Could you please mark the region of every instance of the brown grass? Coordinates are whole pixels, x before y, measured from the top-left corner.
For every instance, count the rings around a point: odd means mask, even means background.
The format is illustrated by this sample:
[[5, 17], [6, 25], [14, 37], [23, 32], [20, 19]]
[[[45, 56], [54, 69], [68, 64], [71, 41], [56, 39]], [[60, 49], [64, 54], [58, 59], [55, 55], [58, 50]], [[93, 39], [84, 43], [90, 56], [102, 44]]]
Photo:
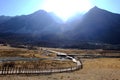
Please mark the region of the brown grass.
[[103, 58], [105, 59], [101, 58], [103, 59], [91, 59], [83, 60], [84, 65], [82, 70], [77, 71], [73, 72], [65, 73], [60, 73], [48, 75], [27, 75], [29, 76], [25, 75], [14, 75], [2, 76], [1, 75], [0, 80], [9, 80], [7, 79], [12, 80], [120, 80], [120, 75], [119, 77], [120, 71], [120, 59], [111, 59]]
[[[25, 75], [27, 76], [23, 75], [12, 75], [4, 76], [0, 76], [0, 80], [120, 80], [120, 58], [100, 58], [98, 59], [82, 59], [83, 64], [83, 68], [84, 69], [73, 72], [65, 73], [60, 73], [48, 75], [27, 75], [29, 76]], [[82, 50], [78, 50], [72, 49], [74, 50], [70, 49], [72, 50], [68, 49], [66, 50], [64, 49], [56, 49], [61, 52], [74, 53], [80, 54], [83, 53], [88, 53], [90, 52], [96, 54], [96, 52], [99, 53], [103, 50], [87, 50], [89, 51]], [[105, 51], [106, 54], [106, 52], [109, 53], [112, 51]], [[61, 61], [61, 65], [63, 64]], [[111, 52], [114, 53], [114, 52], [115, 51]], [[50, 63], [52, 62], [47, 62]], [[55, 48], [54, 50], [56, 50]], [[117, 53], [119, 53], [118, 51]]]
[[[37, 50], [31, 50], [18, 48], [14, 48], [10, 47], [12, 48], [6, 47], [7, 48], [3, 47], [0, 47], [0, 57], [20, 57], [35, 58], [46, 58], [47, 59], [52, 57], [56, 57], [56, 55], [54, 54], [45, 55], [44, 52], [45, 54], [44, 50], [41, 49]], [[23, 67], [29, 68], [29, 66], [36, 67], [37, 68], [44, 69], [59, 68], [65, 68], [77, 65], [71, 61], [66, 61], [52, 60], [41, 60], [37, 61], [14, 61], [14, 67], [20, 67], [18, 68]], [[5, 64], [11, 64], [9, 62], [5, 62], [4, 64], [3, 62], [3, 66]], [[1, 64], [0, 66], [2, 66]]]
[[120, 59], [118, 58], [119, 59], [113, 58], [103, 58], [99, 59], [92, 59], [84, 60], [84, 64], [83, 64], [85, 69], [92, 69], [90, 68], [99, 69], [120, 69]]

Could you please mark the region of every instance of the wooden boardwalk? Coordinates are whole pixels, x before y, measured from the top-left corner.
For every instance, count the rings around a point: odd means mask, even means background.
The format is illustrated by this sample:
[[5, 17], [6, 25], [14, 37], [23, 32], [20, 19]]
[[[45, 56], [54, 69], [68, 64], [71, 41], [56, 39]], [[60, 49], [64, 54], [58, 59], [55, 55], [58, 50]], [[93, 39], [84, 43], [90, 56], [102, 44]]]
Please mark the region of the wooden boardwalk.
[[0, 68], [0, 75], [4, 75], [15, 74], [48, 74], [55, 73], [68, 72], [75, 71], [83, 68], [81, 67], [83, 66], [81, 61], [79, 61], [72, 57], [67, 55], [66, 53], [62, 53], [54, 51], [49, 50], [49, 52], [52, 52], [58, 54], [62, 54], [66, 55], [66, 58], [68, 58], [75, 63], [76, 63], [76, 66], [72, 66], [65, 68], [56, 68], [58, 69], [53, 68], [49, 69], [45, 69], [35, 68], [36, 67], [32, 68], [28, 68], [22, 67], [21, 68], [15, 67], [9, 66], [11, 67], [7, 66], [4, 66]]
[[47, 70], [49, 69], [44, 70], [33, 68], [35, 69], [21, 68], [6, 68], [8, 67], [4, 68], [1, 68], [0, 73], [2, 75], [15, 74], [46, 74], [55, 73], [68, 72], [74, 71], [82, 68], [80, 67], [82, 66], [78, 66], [74, 67], [64, 68], [55, 69], [51, 69]]

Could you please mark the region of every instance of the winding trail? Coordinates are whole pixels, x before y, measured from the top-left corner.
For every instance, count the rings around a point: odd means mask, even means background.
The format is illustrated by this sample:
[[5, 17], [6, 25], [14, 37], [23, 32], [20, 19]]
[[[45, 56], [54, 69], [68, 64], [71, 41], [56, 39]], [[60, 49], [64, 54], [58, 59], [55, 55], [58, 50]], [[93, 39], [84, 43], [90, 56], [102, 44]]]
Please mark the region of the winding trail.
[[65, 58], [68, 58], [72, 60], [73, 62], [77, 64], [76, 68], [77, 66], [78, 68], [82, 66], [82, 65], [81, 61], [78, 60], [70, 56], [69, 56], [65, 53], [55, 51], [51, 50], [47, 50], [50, 52], [55, 53], [58, 55], [63, 55], [67, 57]]
[[[12, 74], [43, 74], [56, 73], [66, 72], [78, 70], [82, 68], [82, 64], [81, 61], [78, 60], [70, 56], [69, 56], [65, 53], [55, 51], [51, 50], [45, 50], [45, 51], [54, 53], [58, 55], [64, 55], [65, 57], [66, 58], [67, 58], [74, 62], [75, 64], [76, 62], [76, 66], [71, 66], [67, 68], [57, 69], [51, 69], [47, 70], [49, 69], [45, 70], [37, 69], [36, 68], [32, 69], [26, 69], [28, 68], [24, 69], [26, 68], [19, 69], [21, 68], [5, 68], [7, 67], [1, 68], [0, 73], [1, 75]], [[19, 59], [24, 60], [25, 60], [27, 59], [21, 58]], [[11, 59], [14, 60], [18, 60], [16, 59]], [[3, 60], [3, 61], [7, 61], [5, 60], [7, 59]], [[29, 60], [28, 57], [27, 60]], [[37, 60], [36, 58], [35, 60]]]

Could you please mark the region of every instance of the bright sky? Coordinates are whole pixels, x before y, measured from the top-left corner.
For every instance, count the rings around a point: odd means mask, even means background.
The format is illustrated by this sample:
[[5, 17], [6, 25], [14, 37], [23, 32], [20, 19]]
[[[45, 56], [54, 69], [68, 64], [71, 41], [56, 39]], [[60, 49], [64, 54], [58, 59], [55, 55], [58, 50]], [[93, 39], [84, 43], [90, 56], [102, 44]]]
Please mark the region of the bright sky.
[[77, 12], [83, 13], [87, 11], [92, 7], [94, 6], [92, 5], [95, 5], [103, 9], [105, 9], [115, 13], [120, 13], [120, 0], [0, 0], [0, 15], [15, 16], [17, 15], [30, 14], [40, 9], [44, 9], [49, 12], [53, 11], [55, 14], [64, 19], [66, 19], [72, 15], [73, 15]]
[[53, 12], [63, 20], [65, 21], [72, 16], [77, 14], [78, 13], [82, 13], [82, 14], [86, 12], [92, 8], [93, 6], [91, 2], [93, 0], [47, 0], [43, 3], [45, 4], [41, 7], [44, 9], [48, 11], [49, 12]]

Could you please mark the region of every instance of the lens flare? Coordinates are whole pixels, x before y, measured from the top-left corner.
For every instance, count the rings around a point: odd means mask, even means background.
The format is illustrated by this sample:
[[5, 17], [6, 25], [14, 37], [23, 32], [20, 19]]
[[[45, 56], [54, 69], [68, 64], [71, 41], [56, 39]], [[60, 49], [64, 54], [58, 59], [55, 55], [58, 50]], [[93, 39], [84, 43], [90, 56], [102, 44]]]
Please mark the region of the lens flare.
[[49, 12], [53, 12], [64, 21], [68, 20], [69, 18], [73, 16], [77, 13], [85, 13], [86, 12], [94, 6], [92, 5], [90, 0], [45, 0], [45, 1], [42, 7], [43, 9]]

